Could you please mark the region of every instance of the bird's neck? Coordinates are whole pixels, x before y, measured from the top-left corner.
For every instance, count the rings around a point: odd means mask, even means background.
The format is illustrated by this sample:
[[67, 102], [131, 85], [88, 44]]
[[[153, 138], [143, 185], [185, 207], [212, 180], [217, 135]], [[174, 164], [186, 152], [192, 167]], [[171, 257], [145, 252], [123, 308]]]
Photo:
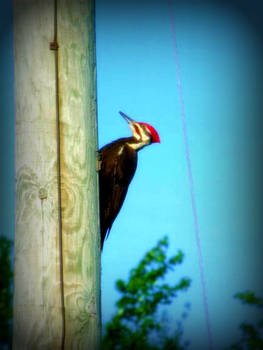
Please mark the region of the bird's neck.
[[134, 150], [137, 151], [141, 150], [141, 149], [150, 144], [151, 141], [150, 138], [142, 138], [138, 139], [134, 137], [130, 137], [126, 139], [126, 144]]

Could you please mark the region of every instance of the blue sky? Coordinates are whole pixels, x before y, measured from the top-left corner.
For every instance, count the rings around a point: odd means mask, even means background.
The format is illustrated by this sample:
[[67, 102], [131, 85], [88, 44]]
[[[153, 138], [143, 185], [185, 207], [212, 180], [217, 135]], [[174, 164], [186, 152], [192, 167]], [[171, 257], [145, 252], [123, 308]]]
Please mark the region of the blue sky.
[[[185, 109], [205, 277], [214, 348], [219, 349], [239, 338], [238, 327], [241, 321], [257, 319], [258, 314], [233, 299], [233, 293], [250, 289], [262, 295], [262, 207], [261, 203], [262, 187], [261, 151], [262, 147], [262, 56], [262, 33], [258, 26], [257, 8], [247, 8], [247, 13], [240, 11], [234, 2], [223, 3], [195, 1], [175, 2], [174, 9], [177, 45]], [[168, 234], [170, 242], [169, 254], [175, 254], [179, 248], [185, 253], [184, 263], [167, 279], [171, 283], [178, 281], [181, 276], [189, 276], [192, 280], [192, 285], [188, 292], [181, 294], [169, 310], [172, 325], [180, 316], [185, 302], [191, 302], [191, 311], [185, 323], [185, 338], [191, 341], [189, 349], [208, 349], [196, 244], [194, 229], [177, 85], [169, 8], [167, 1], [112, 1], [96, 0], [96, 15], [99, 145], [103, 145], [117, 138], [130, 135], [130, 131], [125, 121], [117, 114], [120, 109], [136, 120], [151, 123], [159, 133], [162, 144], [155, 144], [142, 150], [139, 155], [138, 167], [123, 207], [105, 244], [102, 259], [102, 298], [103, 320], [108, 321], [115, 311], [114, 304], [118, 297], [114, 284], [118, 278], [127, 278], [130, 269], [136, 265], [146, 251], [154, 246], [161, 237]], [[13, 216], [14, 194], [13, 186], [14, 156], [12, 33], [10, 29], [10, 4], [1, 13], [2, 34], [1, 39], [2, 54], [0, 59], [1, 75], [1, 145], [1, 162], [6, 169], [1, 175], [1, 196], [5, 205], [1, 212], [1, 232], [11, 235], [14, 230]], [[243, 8], [248, 2], [242, 1]]]
[[[238, 324], [243, 320], [256, 317], [250, 310], [233, 299], [233, 294], [250, 288], [262, 294], [262, 233], [260, 197], [261, 189], [260, 148], [262, 144], [262, 127], [259, 115], [262, 111], [260, 96], [262, 89], [262, 46], [258, 32], [248, 18], [233, 6], [214, 5], [198, 2], [199, 6], [189, 2], [184, 5], [174, 2], [176, 35], [192, 167], [208, 302], [214, 347], [221, 348], [238, 338]], [[198, 263], [197, 247], [195, 238], [186, 163], [175, 68], [173, 43], [168, 2], [133, 1], [124, 4], [118, 1], [107, 4], [101, 0], [97, 4], [97, 51], [99, 138], [100, 145], [129, 134], [129, 129], [117, 112], [122, 110], [135, 119], [151, 123], [159, 132], [162, 143], [143, 149], [139, 156], [138, 170], [132, 183], [123, 208], [113, 227], [102, 256], [102, 303], [104, 320], [108, 320], [114, 312], [113, 305], [118, 295], [114, 288], [114, 281], [118, 278], [126, 278], [129, 271], [150, 248], [165, 234], [169, 235], [171, 255], [181, 248], [185, 254], [185, 263], [168, 279], [172, 283], [184, 275], [189, 276], [193, 282], [189, 291], [183, 295], [168, 310], [172, 320], [179, 318], [184, 302], [190, 301], [192, 306], [189, 317], [185, 323], [185, 335], [191, 342], [190, 349], [208, 348]]]

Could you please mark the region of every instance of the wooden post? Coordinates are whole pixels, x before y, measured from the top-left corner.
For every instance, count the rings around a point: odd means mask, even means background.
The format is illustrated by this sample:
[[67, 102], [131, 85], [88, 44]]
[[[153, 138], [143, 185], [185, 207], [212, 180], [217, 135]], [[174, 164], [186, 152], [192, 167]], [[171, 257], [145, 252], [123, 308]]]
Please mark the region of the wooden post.
[[97, 132], [96, 117], [96, 88], [94, 22], [94, 0], [14, 0], [15, 93], [16, 99], [16, 222], [15, 245], [14, 324], [13, 349], [27, 349], [98, 349], [100, 335], [100, 249], [98, 203], [98, 183], [96, 169]]

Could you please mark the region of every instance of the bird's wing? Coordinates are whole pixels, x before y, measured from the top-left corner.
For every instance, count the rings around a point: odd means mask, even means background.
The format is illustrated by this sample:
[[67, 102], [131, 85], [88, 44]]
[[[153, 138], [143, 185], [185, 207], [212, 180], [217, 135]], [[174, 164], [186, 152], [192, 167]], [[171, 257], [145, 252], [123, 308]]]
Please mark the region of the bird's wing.
[[124, 145], [122, 149], [118, 148], [115, 153], [113, 149], [109, 147], [109, 149], [105, 148], [101, 151], [101, 168], [99, 173], [100, 189], [100, 206], [101, 236], [102, 246], [104, 240], [108, 235], [112, 225], [122, 206], [130, 183], [134, 175], [137, 164], [137, 153], [133, 151], [127, 146]]

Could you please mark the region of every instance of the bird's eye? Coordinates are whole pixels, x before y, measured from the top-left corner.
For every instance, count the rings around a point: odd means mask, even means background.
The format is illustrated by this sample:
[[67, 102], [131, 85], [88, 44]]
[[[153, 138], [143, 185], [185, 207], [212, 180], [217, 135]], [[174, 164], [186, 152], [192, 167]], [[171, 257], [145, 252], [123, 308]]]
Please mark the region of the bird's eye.
[[139, 127], [135, 124], [134, 127], [136, 133], [141, 137], [141, 135]]

